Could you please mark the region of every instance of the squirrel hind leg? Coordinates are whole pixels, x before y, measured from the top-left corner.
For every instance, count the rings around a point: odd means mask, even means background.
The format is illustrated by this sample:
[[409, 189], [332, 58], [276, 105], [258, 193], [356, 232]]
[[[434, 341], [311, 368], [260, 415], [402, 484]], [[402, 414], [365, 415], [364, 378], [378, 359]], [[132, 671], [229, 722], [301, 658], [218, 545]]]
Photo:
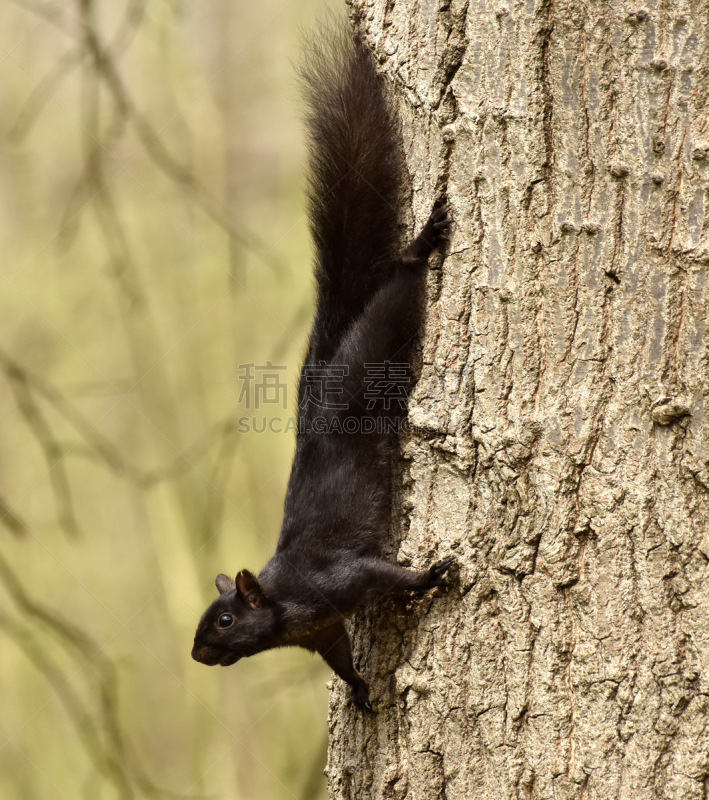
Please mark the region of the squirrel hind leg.
[[[412, 381], [408, 372], [413, 350], [421, 326], [424, 308], [425, 274], [420, 271], [413, 272], [398, 270], [394, 277], [382, 286], [361, 315], [352, 325], [344, 338], [333, 359], [334, 363], [347, 365], [347, 375], [344, 385], [344, 398], [352, 401], [355, 406], [368, 402], [368, 394], [362, 390], [367, 388], [367, 379], [372, 377], [370, 370], [372, 365], [396, 364], [407, 369], [408, 378], [400, 384], [408, 394]], [[367, 405], [370, 413], [377, 414], [376, 410]]]

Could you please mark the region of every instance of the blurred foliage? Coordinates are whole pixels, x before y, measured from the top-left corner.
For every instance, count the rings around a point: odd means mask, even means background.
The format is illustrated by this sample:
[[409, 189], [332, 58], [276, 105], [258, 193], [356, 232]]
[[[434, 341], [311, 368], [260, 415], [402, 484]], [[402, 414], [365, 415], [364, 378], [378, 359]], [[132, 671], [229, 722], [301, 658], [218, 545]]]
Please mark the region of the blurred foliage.
[[[282, 418], [293, 409], [294, 387], [312, 308], [308, 237], [302, 197], [303, 150], [293, 63], [299, 56], [299, 33], [325, 12], [325, 2], [137, 0], [8, 0], [0, 6], [1, 128], [0, 240], [3, 254], [0, 327], [0, 396], [2, 403], [0, 467], [0, 796], [4, 798], [137, 798], [141, 797], [324, 798], [327, 669], [307, 654], [294, 649], [264, 654], [226, 670], [195, 664], [189, 654], [197, 618], [214, 595], [217, 572], [260, 568], [274, 549], [294, 442], [292, 433], [244, 432], [237, 420], [252, 413]], [[289, 412], [274, 404], [250, 410], [240, 382], [239, 364], [287, 364]]]

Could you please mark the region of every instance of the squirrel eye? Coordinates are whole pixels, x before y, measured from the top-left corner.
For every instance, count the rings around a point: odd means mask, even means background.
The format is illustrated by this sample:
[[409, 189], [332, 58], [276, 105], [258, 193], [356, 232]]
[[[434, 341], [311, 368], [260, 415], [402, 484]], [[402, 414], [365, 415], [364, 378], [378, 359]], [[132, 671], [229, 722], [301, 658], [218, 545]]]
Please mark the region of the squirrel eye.
[[229, 627], [233, 624], [234, 620], [233, 614], [225, 613], [219, 616], [217, 623], [219, 627], [224, 629]]

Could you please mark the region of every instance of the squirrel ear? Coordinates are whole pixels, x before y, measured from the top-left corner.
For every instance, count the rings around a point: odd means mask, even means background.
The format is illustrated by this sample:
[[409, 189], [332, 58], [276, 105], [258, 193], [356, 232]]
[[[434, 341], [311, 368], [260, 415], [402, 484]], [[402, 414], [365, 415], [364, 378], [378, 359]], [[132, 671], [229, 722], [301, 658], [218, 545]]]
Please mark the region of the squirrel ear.
[[215, 582], [216, 587], [221, 595], [235, 589], [235, 584], [233, 580], [224, 574], [219, 574], [216, 579]]
[[244, 602], [252, 609], [259, 609], [263, 607], [265, 603], [265, 599], [260, 586], [256, 578], [247, 570], [242, 570], [237, 575], [235, 579], [236, 590], [240, 598]]

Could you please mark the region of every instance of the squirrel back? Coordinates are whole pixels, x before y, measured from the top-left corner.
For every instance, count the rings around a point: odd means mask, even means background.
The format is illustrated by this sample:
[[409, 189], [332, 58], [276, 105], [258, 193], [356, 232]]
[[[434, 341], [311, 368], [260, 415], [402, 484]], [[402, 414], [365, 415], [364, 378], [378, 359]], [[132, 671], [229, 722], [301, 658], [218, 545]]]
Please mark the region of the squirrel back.
[[390, 275], [399, 252], [399, 230], [403, 167], [396, 115], [386, 95], [371, 54], [360, 40], [341, 28], [325, 27], [308, 44], [301, 75], [307, 109], [305, 118], [309, 148], [308, 210], [315, 251], [314, 273], [319, 293], [307, 364], [330, 360], [349, 325], [361, 314], [371, 297]]

